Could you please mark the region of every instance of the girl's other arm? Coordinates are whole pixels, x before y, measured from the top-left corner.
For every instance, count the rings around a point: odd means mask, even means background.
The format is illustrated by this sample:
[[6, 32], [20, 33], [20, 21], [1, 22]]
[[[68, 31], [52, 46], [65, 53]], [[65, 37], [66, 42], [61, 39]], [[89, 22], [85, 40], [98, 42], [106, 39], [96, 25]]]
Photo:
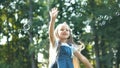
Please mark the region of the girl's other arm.
[[83, 55], [77, 51], [73, 53], [75, 54], [75, 56], [84, 64], [86, 68], [93, 68], [93, 67], [90, 63], [88, 59]]

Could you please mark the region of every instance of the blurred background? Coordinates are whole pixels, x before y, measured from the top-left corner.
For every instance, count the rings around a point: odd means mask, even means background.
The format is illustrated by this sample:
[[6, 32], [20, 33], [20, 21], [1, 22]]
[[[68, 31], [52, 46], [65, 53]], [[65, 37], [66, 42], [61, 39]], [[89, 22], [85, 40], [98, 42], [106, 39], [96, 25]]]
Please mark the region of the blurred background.
[[[65, 21], [70, 25], [71, 29], [73, 32], [74, 41], [77, 43], [80, 41], [84, 42], [85, 46], [85, 48], [82, 52], [89, 60], [92, 65], [96, 68], [120, 68], [120, 16], [120, 0], [0, 0], [0, 68], [48, 68], [49, 47], [48, 28], [49, 23], [50, 19], [49, 12], [53, 7], [58, 7], [59, 12], [58, 16], [56, 20], [56, 25]], [[81, 68], [85, 68], [83, 64], [81, 63], [80, 62]]]

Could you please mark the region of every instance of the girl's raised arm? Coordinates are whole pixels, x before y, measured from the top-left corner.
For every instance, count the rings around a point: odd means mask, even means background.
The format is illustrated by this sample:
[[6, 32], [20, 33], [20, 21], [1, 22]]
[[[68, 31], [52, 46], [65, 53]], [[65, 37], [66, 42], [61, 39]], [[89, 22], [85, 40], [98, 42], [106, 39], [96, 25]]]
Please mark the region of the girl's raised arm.
[[58, 14], [58, 9], [56, 8], [54, 8], [49, 12], [50, 16], [49, 28], [49, 32], [50, 44], [54, 46], [55, 37], [54, 36], [54, 28], [55, 20]]

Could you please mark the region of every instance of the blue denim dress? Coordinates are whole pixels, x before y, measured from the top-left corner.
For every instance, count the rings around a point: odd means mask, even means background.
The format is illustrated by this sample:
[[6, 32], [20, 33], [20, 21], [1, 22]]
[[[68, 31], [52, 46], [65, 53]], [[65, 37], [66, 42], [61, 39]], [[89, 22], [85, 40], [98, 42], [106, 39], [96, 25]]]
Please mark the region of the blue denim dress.
[[71, 46], [67, 44], [67, 46], [63, 44], [60, 46], [60, 49], [57, 61], [58, 65], [58, 68], [75, 68], [73, 67], [72, 56], [72, 52], [73, 54], [72, 50], [72, 46]]

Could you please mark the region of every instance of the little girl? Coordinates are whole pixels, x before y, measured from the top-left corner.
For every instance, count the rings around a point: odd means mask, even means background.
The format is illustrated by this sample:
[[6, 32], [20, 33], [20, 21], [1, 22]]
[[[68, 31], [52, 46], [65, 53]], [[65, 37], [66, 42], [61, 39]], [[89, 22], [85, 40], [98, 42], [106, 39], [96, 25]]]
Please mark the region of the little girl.
[[[79, 66], [74, 66], [79, 64], [80, 63], [76, 64], [74, 64], [73, 61], [73, 56], [77, 57], [85, 66], [87, 68], [93, 68], [91, 64], [89, 63], [88, 59], [79, 52], [77, 48], [75, 48], [76, 45], [74, 44], [71, 33], [70, 28], [65, 21], [64, 23], [58, 25], [54, 31], [54, 28], [55, 20], [58, 14], [58, 12], [57, 8], [53, 8], [50, 12], [50, 19], [49, 30], [50, 46], [49, 53], [50, 51], [49, 56], [49, 68], [79, 68]], [[56, 61], [56, 66], [55, 64]]]

